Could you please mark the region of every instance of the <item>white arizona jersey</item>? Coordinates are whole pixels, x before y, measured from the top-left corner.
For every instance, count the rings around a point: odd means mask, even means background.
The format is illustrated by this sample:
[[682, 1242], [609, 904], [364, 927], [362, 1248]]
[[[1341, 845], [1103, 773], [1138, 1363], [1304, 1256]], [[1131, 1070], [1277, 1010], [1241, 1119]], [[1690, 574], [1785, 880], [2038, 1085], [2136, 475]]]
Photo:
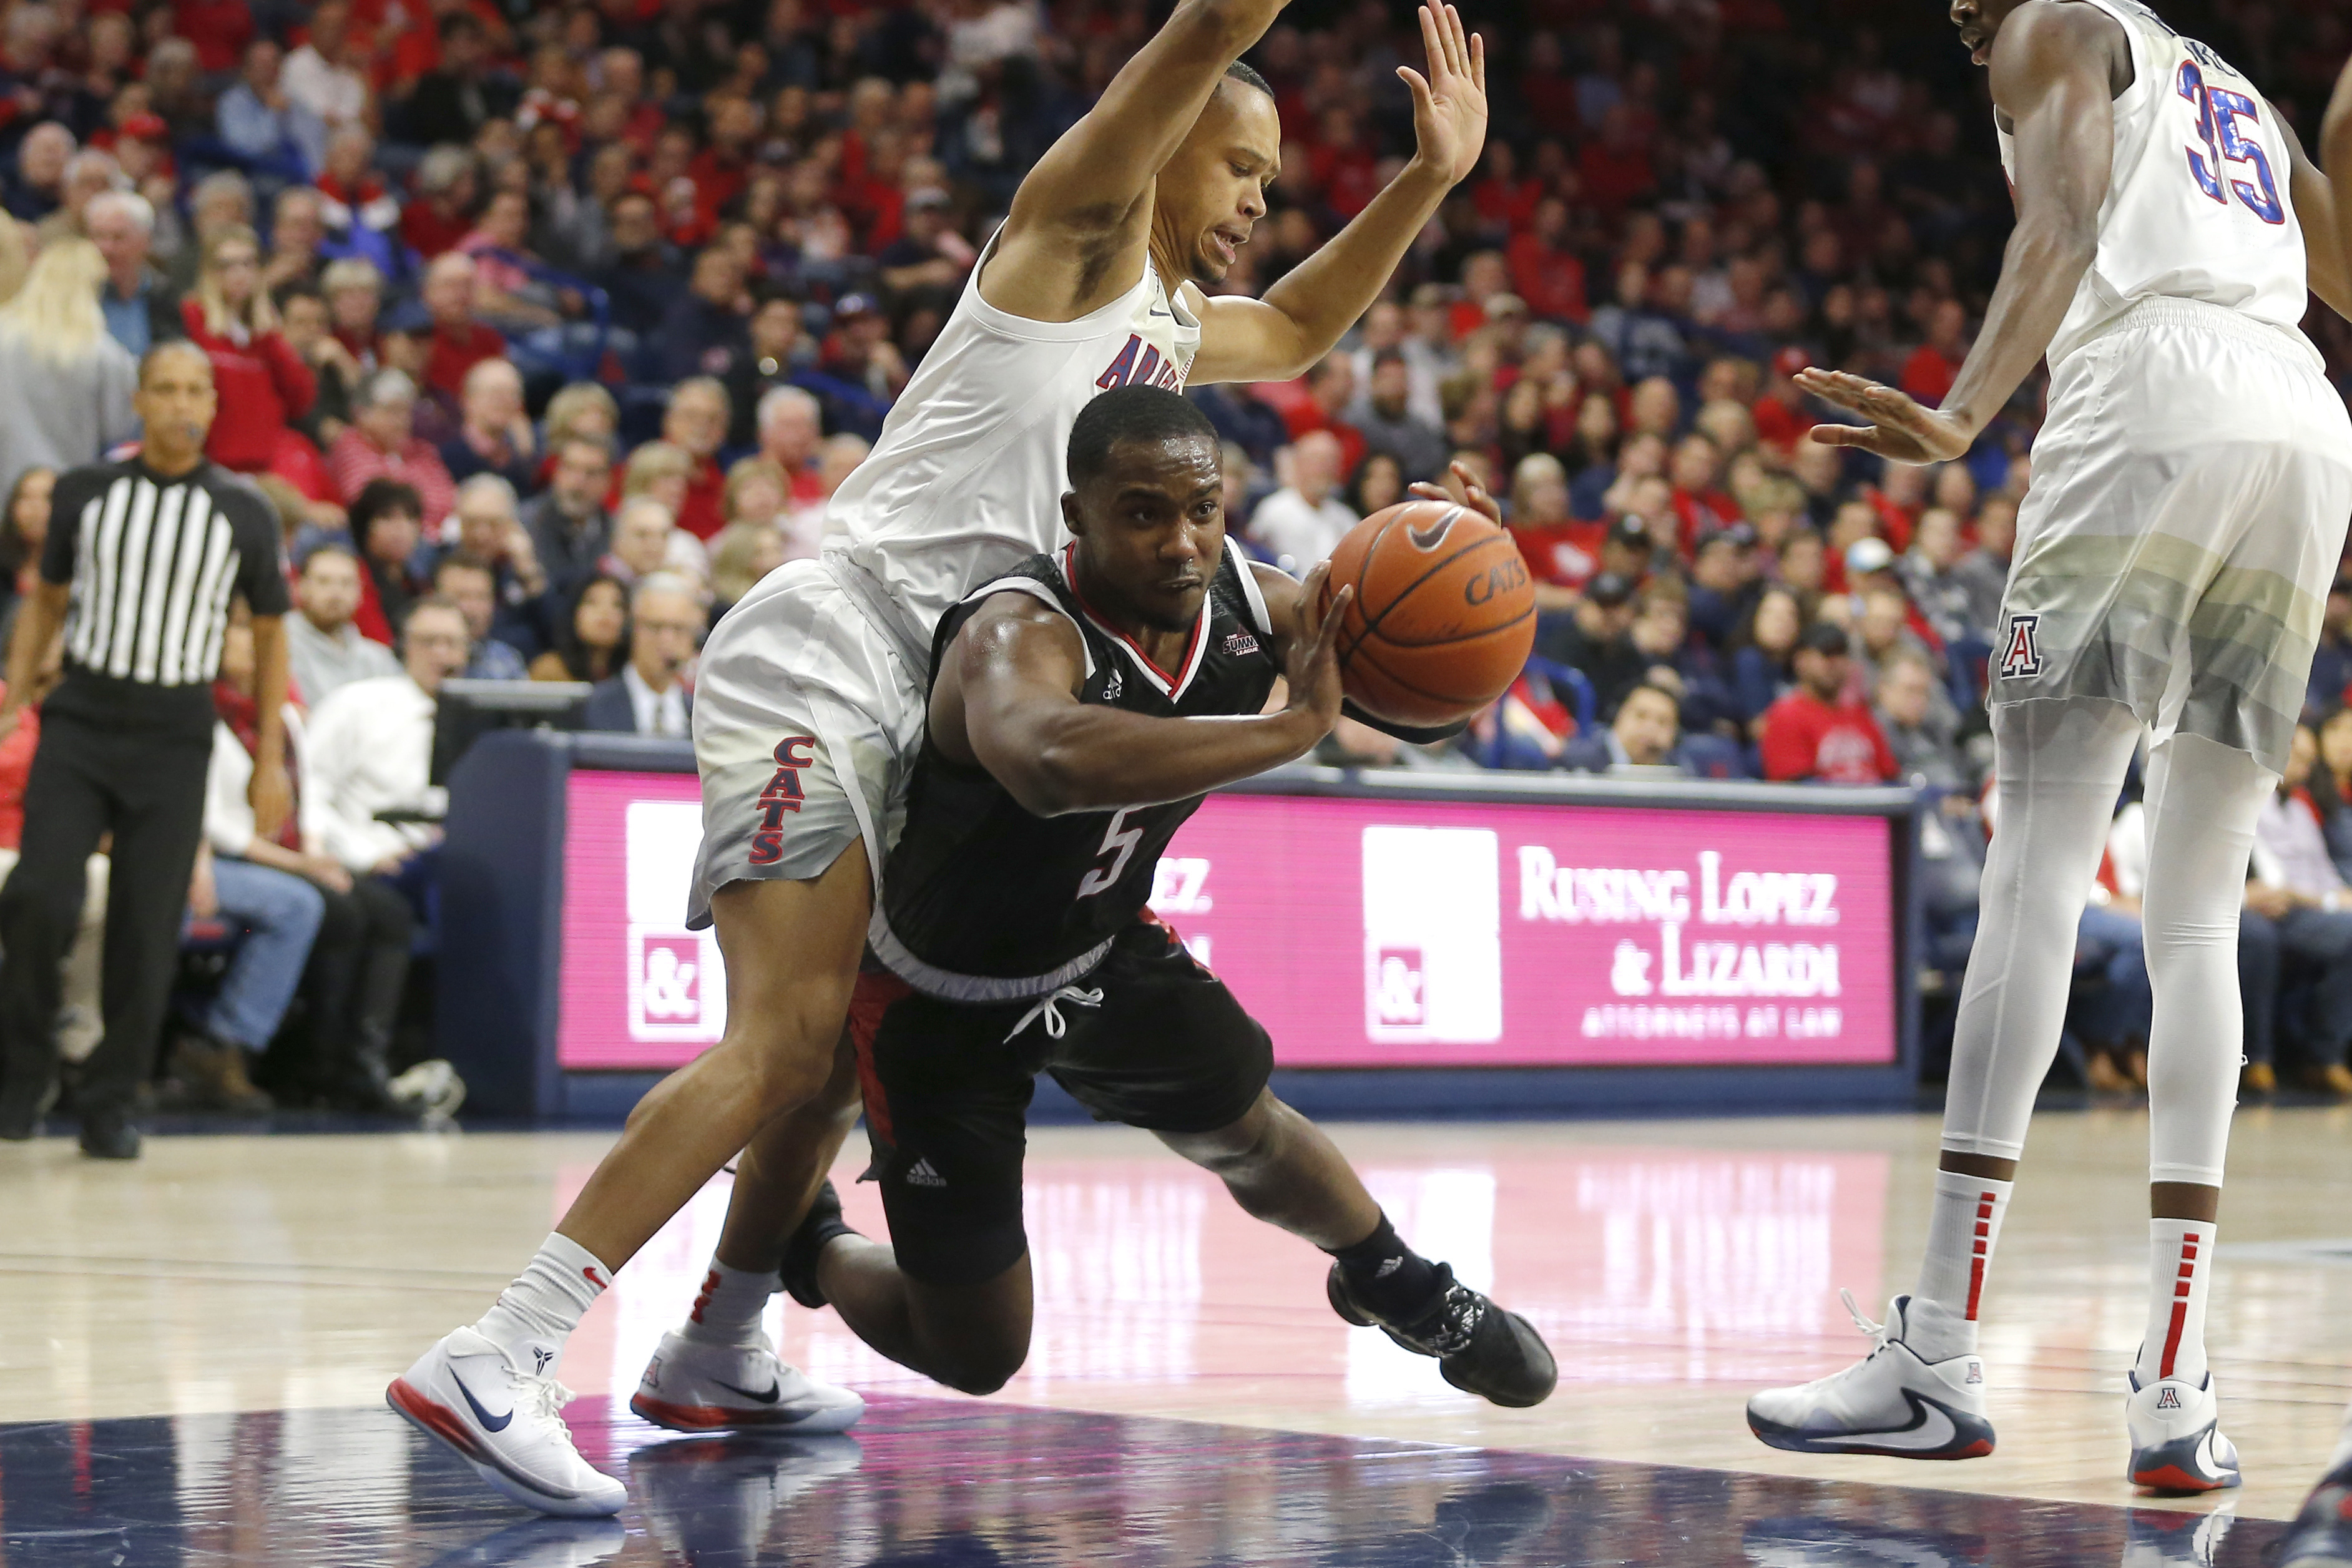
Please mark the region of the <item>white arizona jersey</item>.
[[1200, 323], [1163, 286], [1148, 258], [1140, 280], [1121, 297], [1068, 323], [1037, 322], [998, 310], [982, 299], [978, 279], [996, 247], [992, 237], [966, 283], [961, 301], [891, 410], [874, 450], [833, 496], [827, 516], [828, 549], [841, 550], [882, 587], [884, 602], [867, 607], [889, 616], [902, 643], [927, 658], [934, 625], [971, 587], [1059, 542], [1067, 437], [1078, 412], [1098, 392], [1131, 384], [1181, 388], [1198, 346]]
[[[2048, 352], [2053, 364], [2133, 302], [2154, 295], [2185, 298], [2221, 306], [2296, 334], [2307, 300], [2303, 235], [2288, 197], [2290, 159], [2273, 110], [2247, 79], [2205, 44], [2179, 35], [2139, 0], [2075, 0], [2097, 6], [2122, 25], [2133, 48], [2134, 82], [2114, 103], [2115, 143], [2110, 185], [2100, 213], [2096, 254]], [[2013, 184], [2016, 177], [2013, 136], [2000, 132], [2000, 156]]]

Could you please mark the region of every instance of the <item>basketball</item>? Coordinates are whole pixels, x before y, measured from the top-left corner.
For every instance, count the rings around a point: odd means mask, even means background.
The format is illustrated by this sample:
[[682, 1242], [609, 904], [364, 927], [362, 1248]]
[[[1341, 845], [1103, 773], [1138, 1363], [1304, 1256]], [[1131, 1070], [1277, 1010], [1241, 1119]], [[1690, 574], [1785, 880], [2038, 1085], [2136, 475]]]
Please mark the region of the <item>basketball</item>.
[[1436, 728], [1465, 720], [1501, 696], [1521, 671], [1531, 650], [1536, 616], [1533, 581], [1509, 533], [1465, 506], [1415, 500], [1384, 509], [1360, 522], [1334, 550], [1318, 613], [1341, 587], [1353, 584], [1356, 595], [1346, 609], [1336, 644], [1346, 694], [1365, 710], [1391, 722], [1413, 728]]

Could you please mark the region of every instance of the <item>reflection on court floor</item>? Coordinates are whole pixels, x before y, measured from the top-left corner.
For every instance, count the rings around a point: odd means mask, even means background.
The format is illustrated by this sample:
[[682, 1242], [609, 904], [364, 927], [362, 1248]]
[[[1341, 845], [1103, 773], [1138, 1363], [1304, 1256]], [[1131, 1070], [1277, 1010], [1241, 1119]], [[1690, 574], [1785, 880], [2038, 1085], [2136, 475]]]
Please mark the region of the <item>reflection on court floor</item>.
[[674, 1438], [583, 1401], [570, 1413], [585, 1443], [630, 1481], [631, 1503], [618, 1521], [551, 1521], [527, 1515], [485, 1492], [464, 1465], [420, 1440], [383, 1408], [331, 1409], [0, 1426], [0, 1561], [14, 1568], [91, 1564], [341, 1568], [578, 1568], [595, 1563], [722, 1568], [1545, 1568], [1672, 1563], [1684, 1568], [2111, 1568], [2256, 1564], [2275, 1524], [2060, 1503], [2016, 1504], [1957, 1494], [1256, 1430], [925, 1399], [882, 1400], [853, 1436], [752, 1440]]

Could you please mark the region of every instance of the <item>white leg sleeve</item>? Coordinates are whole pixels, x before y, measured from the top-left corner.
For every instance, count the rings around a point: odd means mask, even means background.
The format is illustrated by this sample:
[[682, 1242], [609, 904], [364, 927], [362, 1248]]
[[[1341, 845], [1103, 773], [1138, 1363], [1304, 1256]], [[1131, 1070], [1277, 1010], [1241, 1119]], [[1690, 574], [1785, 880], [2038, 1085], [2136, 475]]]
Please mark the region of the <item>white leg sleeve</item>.
[[2141, 729], [2131, 710], [2118, 701], [2054, 698], [1995, 706], [1997, 817], [1981, 886], [1980, 919], [1958, 1005], [1942, 1141], [1944, 1151], [2007, 1159], [2019, 1158], [2035, 1096], [2058, 1047], [2071, 982], [2078, 924]]
[[2255, 820], [2278, 779], [2247, 753], [2193, 734], [2177, 734], [2152, 749], [2148, 772], [2149, 870], [2143, 911], [2146, 951], [2155, 1005], [2148, 1051], [2152, 1180], [2220, 1186], [2242, 1049], [2242, 1022], [2237, 965], [2238, 928]]

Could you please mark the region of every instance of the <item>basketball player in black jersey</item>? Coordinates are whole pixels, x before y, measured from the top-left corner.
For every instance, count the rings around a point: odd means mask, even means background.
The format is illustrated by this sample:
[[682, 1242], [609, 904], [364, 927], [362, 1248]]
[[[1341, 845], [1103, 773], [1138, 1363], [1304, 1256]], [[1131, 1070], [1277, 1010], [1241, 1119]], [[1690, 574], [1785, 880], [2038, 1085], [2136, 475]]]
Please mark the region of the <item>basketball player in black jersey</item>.
[[[1221, 1178], [1245, 1210], [1330, 1252], [1329, 1300], [1340, 1315], [1438, 1361], [1447, 1381], [1505, 1406], [1539, 1403], [1557, 1381], [1553, 1357], [1532, 1328], [1405, 1246], [1327, 1135], [1267, 1091], [1273, 1053], [1267, 1033], [1145, 908], [1160, 852], [1208, 790], [1302, 756], [1332, 727], [1342, 703], [1333, 640], [1347, 592], [1318, 624], [1311, 613], [1325, 567], [1302, 584], [1224, 547], [1219, 444], [1204, 416], [1174, 392], [1138, 387], [1104, 393], [1076, 417], [1063, 513], [1076, 542], [979, 588], [942, 620], [935, 640], [928, 730], [870, 939], [875, 955], [901, 983], [881, 1005], [855, 1018], [869, 1131], [895, 1250], [847, 1229], [830, 1187], [786, 1247], [783, 1282], [804, 1305], [832, 1304], [860, 1337], [890, 1358], [965, 1393], [994, 1392], [1026, 1359], [1033, 1292], [1021, 1210], [1024, 1124], [1034, 1074], [1046, 1070], [1097, 1118], [1142, 1128]], [[1278, 674], [1288, 678], [1285, 707], [1263, 712]]]

